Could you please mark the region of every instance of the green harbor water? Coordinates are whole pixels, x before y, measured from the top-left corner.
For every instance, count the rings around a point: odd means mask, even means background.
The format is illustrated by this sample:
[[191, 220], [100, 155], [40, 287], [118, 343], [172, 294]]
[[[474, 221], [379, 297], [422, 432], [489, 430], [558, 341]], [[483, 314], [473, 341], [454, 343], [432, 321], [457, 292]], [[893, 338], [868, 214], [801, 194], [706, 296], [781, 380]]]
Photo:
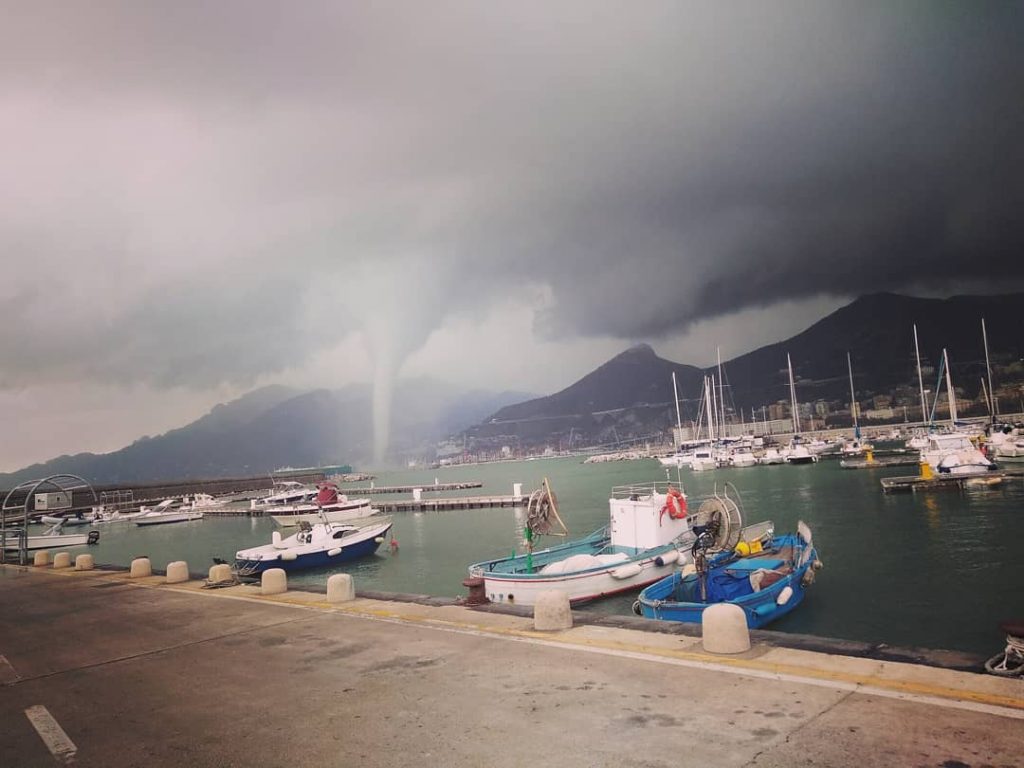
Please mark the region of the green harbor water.
[[[1002, 486], [981, 490], [885, 495], [880, 491], [879, 477], [913, 473], [912, 466], [885, 470], [842, 470], [834, 460], [806, 466], [768, 466], [700, 473], [682, 472], [682, 481], [692, 506], [719, 484], [732, 481], [742, 495], [747, 522], [772, 519], [778, 532], [792, 531], [801, 519], [811, 526], [824, 567], [799, 610], [769, 628], [864, 641], [992, 653], [1002, 646], [997, 621], [1024, 614], [1024, 592], [1017, 550], [1024, 540], [1024, 481], [1010, 478]], [[394, 535], [400, 547], [393, 554], [385, 544], [376, 556], [337, 568], [353, 574], [358, 588], [448, 596], [462, 595], [467, 564], [510, 554], [522, 544], [523, 511], [507, 508], [394, 514]], [[428, 470], [403, 470], [377, 473], [376, 485], [423, 484], [425, 497], [457, 494], [428, 492], [433, 482], [481, 481], [484, 488], [467, 491], [462, 495], [510, 494], [515, 481], [529, 492], [547, 476], [559, 498], [560, 511], [574, 538], [607, 524], [609, 491], [614, 485], [666, 479], [666, 471], [654, 460], [585, 465], [574, 457]], [[158, 569], [173, 560], [187, 560], [192, 571], [205, 571], [215, 556], [230, 560], [238, 549], [269, 542], [273, 524], [269, 518], [209, 517], [192, 523], [140, 528], [130, 524], [103, 525], [100, 543], [90, 549], [99, 563], [127, 565], [134, 556], [149, 556]], [[587, 610], [628, 614], [634, 595], [593, 603]], [[292, 582], [324, 583], [330, 572], [321, 570], [290, 575]]]

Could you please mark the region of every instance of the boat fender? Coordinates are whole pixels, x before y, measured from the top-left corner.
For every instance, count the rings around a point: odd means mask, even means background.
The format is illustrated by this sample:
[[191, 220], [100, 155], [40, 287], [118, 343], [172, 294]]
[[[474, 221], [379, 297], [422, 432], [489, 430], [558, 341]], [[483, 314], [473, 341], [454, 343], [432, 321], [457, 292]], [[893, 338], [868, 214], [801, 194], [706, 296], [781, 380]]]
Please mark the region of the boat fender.
[[793, 596], [793, 591], [792, 587], [787, 585], [787, 586], [783, 588], [777, 597], [776, 600], [777, 605], [782, 606], [786, 605]]
[[639, 563], [632, 563], [612, 570], [610, 575], [614, 578], [619, 579], [624, 579], [631, 578], [641, 573], [643, 570]]
[[282, 561], [293, 561], [297, 559], [297, 553], [293, 551], [285, 551], [280, 556]]
[[669, 550], [656, 558], [655, 563], [658, 567], [677, 562], [679, 555], [678, 550]]
[[374, 539], [374, 540], [378, 545], [384, 542], [384, 540], [385, 540], [383, 536], [379, 536]]
[[335, 548], [328, 550], [327, 555], [330, 557], [334, 557], [338, 555], [342, 552], [342, 548]]
[[640, 601], [636, 600], [632, 605], [632, 612], [638, 616], [643, 616]]

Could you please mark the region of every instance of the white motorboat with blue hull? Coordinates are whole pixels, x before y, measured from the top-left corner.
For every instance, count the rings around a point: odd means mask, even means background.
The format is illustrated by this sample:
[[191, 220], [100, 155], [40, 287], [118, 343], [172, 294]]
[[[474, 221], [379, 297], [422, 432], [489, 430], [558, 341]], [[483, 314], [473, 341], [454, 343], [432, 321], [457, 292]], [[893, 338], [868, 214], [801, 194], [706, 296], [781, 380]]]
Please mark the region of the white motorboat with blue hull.
[[374, 554], [393, 526], [391, 518], [381, 518], [370, 524], [357, 525], [322, 522], [313, 525], [301, 524], [298, 532], [283, 539], [278, 531], [273, 531], [271, 544], [238, 551], [235, 557], [235, 569], [240, 576], [255, 576], [270, 568], [280, 568], [286, 571], [291, 571], [332, 566]]
[[703, 612], [710, 604], [730, 603], [743, 609], [748, 627], [759, 628], [791, 612], [803, 601], [805, 588], [813, 581], [815, 570], [821, 566], [808, 527], [800, 522], [797, 533], [775, 537], [769, 533], [762, 546], [760, 539], [753, 548], [748, 544], [738, 552], [733, 550], [719, 553], [708, 560], [706, 572], [702, 574], [691, 567], [676, 573], [644, 589], [633, 610], [646, 618], [701, 624]]
[[615, 487], [610, 500], [610, 524], [582, 539], [546, 549], [475, 564], [469, 567], [470, 576], [484, 578], [485, 595], [493, 602], [532, 606], [541, 592], [554, 589], [565, 592], [573, 605], [640, 588], [670, 574], [679, 562], [687, 559], [692, 536], [686, 516], [685, 496], [667, 482]]

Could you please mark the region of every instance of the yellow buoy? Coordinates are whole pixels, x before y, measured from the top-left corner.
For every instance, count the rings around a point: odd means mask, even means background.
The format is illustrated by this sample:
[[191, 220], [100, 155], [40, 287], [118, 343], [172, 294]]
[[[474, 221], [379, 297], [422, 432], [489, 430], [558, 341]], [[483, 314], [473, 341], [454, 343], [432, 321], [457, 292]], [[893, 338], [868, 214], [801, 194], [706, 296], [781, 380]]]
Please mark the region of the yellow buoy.
[[934, 478], [933, 470], [930, 465], [927, 461], [922, 461], [920, 464], [920, 478], [926, 480], [930, 480]]

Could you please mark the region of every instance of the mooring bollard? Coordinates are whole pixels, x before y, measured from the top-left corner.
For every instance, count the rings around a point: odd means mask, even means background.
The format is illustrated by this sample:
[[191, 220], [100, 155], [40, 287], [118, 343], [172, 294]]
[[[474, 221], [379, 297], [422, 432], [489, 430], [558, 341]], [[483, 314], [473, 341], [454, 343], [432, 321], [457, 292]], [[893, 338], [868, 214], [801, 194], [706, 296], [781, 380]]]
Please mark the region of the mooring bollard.
[[351, 575], [347, 574], [334, 574], [329, 577], [327, 581], [327, 599], [329, 603], [341, 603], [350, 601], [355, 599], [354, 581]]
[[183, 561], [175, 561], [167, 564], [166, 575], [166, 583], [171, 584], [185, 582], [189, 580], [189, 575], [187, 562]]
[[746, 652], [751, 649], [749, 631], [744, 610], [736, 605], [725, 603], [718, 603], [705, 608], [702, 614], [702, 640], [704, 650], [710, 653], [721, 654], [734, 654]]
[[67, 568], [71, 567], [71, 555], [67, 552], [59, 552], [54, 556], [53, 563], [53, 568], [56, 569]]
[[86, 571], [94, 569], [94, 557], [90, 554], [79, 554], [75, 559], [75, 571]]
[[208, 581], [211, 583], [219, 583], [233, 580], [230, 564], [217, 564], [209, 568], [208, 575]]
[[277, 568], [272, 568], [263, 572], [261, 579], [261, 593], [264, 595], [273, 595], [287, 592], [287, 578], [286, 573], [283, 569]]
[[48, 550], [42, 550], [35, 552], [32, 565], [39, 567], [48, 566], [50, 563], [50, 554]]
[[573, 624], [570, 602], [567, 594], [560, 590], [546, 590], [539, 593], [534, 608], [534, 629], [539, 630], [562, 630], [571, 628]]
[[144, 578], [152, 575], [152, 570], [150, 560], [144, 557], [142, 558], [136, 558], [131, 561], [129, 576], [131, 578]]

